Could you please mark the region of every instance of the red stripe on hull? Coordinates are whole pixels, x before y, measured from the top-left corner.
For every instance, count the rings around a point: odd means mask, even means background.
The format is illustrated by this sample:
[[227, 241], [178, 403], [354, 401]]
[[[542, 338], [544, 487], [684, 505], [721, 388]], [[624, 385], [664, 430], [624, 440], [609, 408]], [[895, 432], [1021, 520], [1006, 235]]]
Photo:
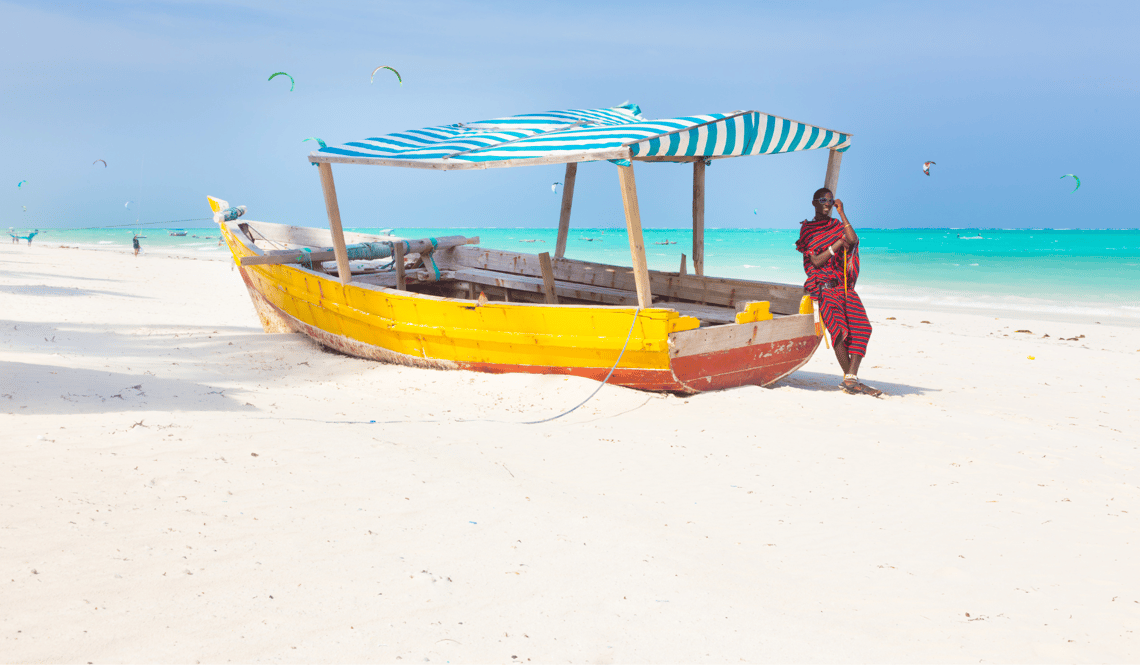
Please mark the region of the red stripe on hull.
[[[765, 344], [760, 344], [672, 359], [672, 370], [625, 368], [617, 368], [609, 383], [642, 390], [693, 393], [750, 385], [767, 385], [787, 375], [807, 362], [820, 342], [820, 338], [809, 336]], [[459, 368], [490, 373], [524, 373], [580, 376], [600, 381], [605, 378], [608, 368], [528, 366], [491, 363], [475, 363], [459, 362]]]
[[758, 344], [672, 359], [672, 366], [677, 379], [687, 387], [689, 392], [700, 392], [749, 385], [767, 385], [787, 375], [807, 362], [819, 344], [821, 339], [813, 335], [763, 344]]

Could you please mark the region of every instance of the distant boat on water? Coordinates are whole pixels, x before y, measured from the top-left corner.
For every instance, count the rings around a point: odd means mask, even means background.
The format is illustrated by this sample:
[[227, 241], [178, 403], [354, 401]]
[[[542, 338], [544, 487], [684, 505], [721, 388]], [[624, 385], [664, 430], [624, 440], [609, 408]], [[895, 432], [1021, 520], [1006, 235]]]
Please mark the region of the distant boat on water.
[[182, 229], [172, 229], [168, 232], [170, 236], [186, 236], [187, 232]]

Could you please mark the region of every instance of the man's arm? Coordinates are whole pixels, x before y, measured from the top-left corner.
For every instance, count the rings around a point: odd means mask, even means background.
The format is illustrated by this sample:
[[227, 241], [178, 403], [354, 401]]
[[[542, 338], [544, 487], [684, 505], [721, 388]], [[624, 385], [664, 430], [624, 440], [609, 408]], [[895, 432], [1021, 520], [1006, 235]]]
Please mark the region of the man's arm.
[[823, 251], [818, 254], [813, 255], [809, 255], [809, 259], [814, 266], [819, 267], [825, 264], [835, 254], [842, 251], [847, 245], [845, 239], [841, 239]]
[[835, 208], [839, 215], [844, 225], [844, 239], [848, 247], [853, 247], [858, 244], [859, 240], [857, 235], [845, 214], [843, 203], [840, 199], [835, 199], [834, 204]]

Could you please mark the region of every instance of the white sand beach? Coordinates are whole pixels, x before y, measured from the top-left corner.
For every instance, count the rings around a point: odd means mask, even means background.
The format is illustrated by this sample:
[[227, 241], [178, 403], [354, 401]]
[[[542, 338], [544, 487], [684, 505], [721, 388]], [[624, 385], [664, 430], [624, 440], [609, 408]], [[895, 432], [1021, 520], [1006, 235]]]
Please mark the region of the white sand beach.
[[263, 334], [240, 277], [226, 261], [37, 246], [0, 246], [0, 662], [813, 662], [1140, 661], [1140, 435], [1140, 340], [1134, 327], [869, 307], [875, 330], [860, 379], [889, 393], [881, 399], [843, 394], [832, 353], [822, 347], [806, 368], [775, 384], [680, 398], [607, 386], [583, 408], [552, 423], [518, 424], [565, 411], [598, 385], [578, 378], [431, 371], [381, 364], [326, 352], [298, 335]]

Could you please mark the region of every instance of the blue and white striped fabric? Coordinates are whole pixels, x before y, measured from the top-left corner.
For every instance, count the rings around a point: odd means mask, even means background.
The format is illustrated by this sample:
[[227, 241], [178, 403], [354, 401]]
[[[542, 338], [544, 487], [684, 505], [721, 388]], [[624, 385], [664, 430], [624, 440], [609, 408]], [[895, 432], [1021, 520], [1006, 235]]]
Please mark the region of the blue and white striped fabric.
[[714, 158], [779, 153], [824, 148], [845, 151], [850, 145], [850, 135], [754, 111], [691, 116], [657, 120], [645, 120], [636, 104], [627, 104], [616, 108], [556, 111], [406, 131], [323, 148], [310, 154], [310, 162], [363, 163], [438, 169], [469, 169], [602, 160], [690, 161], [698, 157]]

